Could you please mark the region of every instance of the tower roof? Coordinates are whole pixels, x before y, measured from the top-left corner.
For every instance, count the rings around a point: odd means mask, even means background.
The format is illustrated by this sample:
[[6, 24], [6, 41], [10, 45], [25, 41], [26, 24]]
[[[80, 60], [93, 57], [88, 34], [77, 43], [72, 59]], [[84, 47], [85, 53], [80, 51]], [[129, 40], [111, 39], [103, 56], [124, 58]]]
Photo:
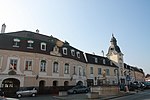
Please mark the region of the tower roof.
[[108, 54], [114, 51], [118, 53], [121, 53], [120, 47], [117, 45], [117, 41], [113, 34], [112, 33], [112, 37], [110, 43], [111, 41], [111, 45], [108, 50]]
[[113, 34], [112, 33], [112, 37], [110, 42], [115, 42], [116, 44], [117, 41]]

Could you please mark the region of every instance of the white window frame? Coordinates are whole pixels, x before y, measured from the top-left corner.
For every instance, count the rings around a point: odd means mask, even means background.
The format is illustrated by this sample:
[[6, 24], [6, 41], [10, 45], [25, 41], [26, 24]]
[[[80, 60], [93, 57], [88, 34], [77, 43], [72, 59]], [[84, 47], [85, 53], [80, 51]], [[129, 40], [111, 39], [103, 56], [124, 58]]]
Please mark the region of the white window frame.
[[69, 74], [70, 70], [69, 72], [70, 68], [70, 67], [68, 63], [65, 63], [64, 68], [64, 74]]
[[[98, 68], [98, 75], [102, 75], [102, 69], [103, 68]], [[99, 74], [99, 69], [100, 69], [100, 73]]]
[[103, 60], [103, 64], [106, 64], [106, 60], [104, 58]]
[[[40, 72], [46, 72], [46, 65], [47, 65], [46, 63], [47, 63], [46, 60], [42, 60], [40, 61]], [[42, 62], [42, 61], [44, 61]], [[44, 62], [44, 63], [43, 63]]]
[[63, 54], [66, 55], [67, 55], [67, 48], [64, 47], [63, 50]]
[[112, 61], [110, 61], [110, 65], [113, 65]]
[[94, 57], [95, 63], [98, 63], [98, 58]]
[[90, 74], [93, 74], [94, 72], [94, 68], [92, 67], [90, 67]]
[[80, 58], [80, 52], [77, 52], [77, 57]]
[[[53, 64], [53, 73], [59, 73], [59, 64], [56, 60]], [[57, 63], [57, 67], [56, 64], [55, 63]]]
[[[33, 60], [30, 60], [26, 59], [25, 62], [25, 68], [24, 66], [25, 70], [26, 71], [31, 71], [33, 66]], [[31, 66], [30, 67], [29, 63], [27, 64], [28, 63], [26, 62], [31, 62]], [[28, 66], [27, 70], [26, 68], [26, 64]]]
[[[46, 51], [46, 43], [42, 42], [41, 45], [41, 50]], [[44, 49], [42, 48], [44, 45]]]
[[86, 68], [83, 68], [83, 76], [86, 76]]
[[28, 45], [27, 44], [28, 47], [26, 48], [33, 49], [33, 45], [34, 41], [33, 40], [29, 40], [27, 41]]
[[[10, 59], [9, 60], [9, 69], [16, 70], [17, 70], [19, 60], [18, 62], [18, 59], [12, 58]], [[11, 60], [13, 60], [13, 63], [11, 65]], [[16, 67], [15, 65], [16, 62]]]
[[20, 39], [16, 38], [14, 40], [13, 38], [14, 45], [13, 43], [13, 47], [19, 47]]
[[74, 56], [75, 56], [75, 50], [72, 49], [71, 51], [71, 55]]
[[107, 77], [108, 76], [110, 76], [110, 69], [105, 69]]

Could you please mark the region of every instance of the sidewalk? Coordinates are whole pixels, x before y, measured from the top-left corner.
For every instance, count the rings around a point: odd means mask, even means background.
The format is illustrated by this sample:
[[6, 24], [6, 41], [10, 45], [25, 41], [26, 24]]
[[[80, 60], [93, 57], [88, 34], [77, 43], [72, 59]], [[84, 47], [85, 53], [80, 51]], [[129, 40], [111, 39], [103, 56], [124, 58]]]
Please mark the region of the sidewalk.
[[59, 100], [107, 100], [115, 98], [124, 96], [131, 95], [135, 94], [136, 92], [135, 91], [131, 92], [133, 91], [126, 93], [128, 92], [120, 92], [120, 94], [116, 95], [103, 96], [99, 96], [99, 98], [93, 99], [89, 99], [87, 94], [75, 94], [64, 96], [53, 96], [53, 98], [55, 98]]

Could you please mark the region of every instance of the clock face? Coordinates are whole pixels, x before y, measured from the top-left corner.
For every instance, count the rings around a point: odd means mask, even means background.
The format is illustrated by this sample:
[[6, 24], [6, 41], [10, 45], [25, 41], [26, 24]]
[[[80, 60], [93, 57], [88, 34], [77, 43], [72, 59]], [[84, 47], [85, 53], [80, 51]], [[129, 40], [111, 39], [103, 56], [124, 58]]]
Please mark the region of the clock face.
[[122, 61], [122, 58], [119, 58], [120, 61]]

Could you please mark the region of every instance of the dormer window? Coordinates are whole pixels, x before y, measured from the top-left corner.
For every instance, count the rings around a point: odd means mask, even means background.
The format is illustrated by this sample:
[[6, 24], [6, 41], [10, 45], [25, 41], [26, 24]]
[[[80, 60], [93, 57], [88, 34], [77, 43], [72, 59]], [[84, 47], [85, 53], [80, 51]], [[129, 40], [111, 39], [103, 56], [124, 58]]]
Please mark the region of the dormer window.
[[110, 61], [110, 65], [113, 65], [112, 61]]
[[28, 43], [27, 48], [32, 49], [33, 49], [33, 45], [34, 41], [30, 40], [28, 40], [27, 43]]
[[80, 52], [77, 52], [77, 57], [80, 58]]
[[21, 40], [16, 38], [13, 40], [14, 44], [13, 42], [13, 47], [19, 47], [20, 41]]
[[103, 64], [106, 64], [106, 60], [104, 58], [103, 60]]
[[71, 50], [71, 55], [74, 56], [75, 56], [75, 50]]
[[67, 55], [67, 48], [63, 48], [63, 54], [66, 55]]
[[95, 56], [94, 61], [95, 59], [95, 63], [98, 63], [98, 60]]
[[46, 43], [42, 42], [41, 45], [41, 50], [46, 51]]

